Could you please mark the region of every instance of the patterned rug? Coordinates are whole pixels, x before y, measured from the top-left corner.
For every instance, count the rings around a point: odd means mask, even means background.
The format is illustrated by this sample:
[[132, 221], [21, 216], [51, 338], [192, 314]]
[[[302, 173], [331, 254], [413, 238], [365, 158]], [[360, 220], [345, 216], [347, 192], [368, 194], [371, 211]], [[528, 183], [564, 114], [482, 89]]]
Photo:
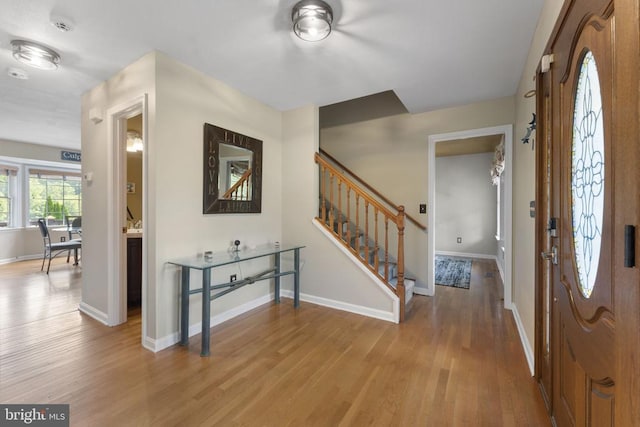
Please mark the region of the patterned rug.
[[470, 285], [472, 259], [436, 255], [435, 260], [435, 281], [436, 285], [449, 286], [459, 288], [469, 289]]

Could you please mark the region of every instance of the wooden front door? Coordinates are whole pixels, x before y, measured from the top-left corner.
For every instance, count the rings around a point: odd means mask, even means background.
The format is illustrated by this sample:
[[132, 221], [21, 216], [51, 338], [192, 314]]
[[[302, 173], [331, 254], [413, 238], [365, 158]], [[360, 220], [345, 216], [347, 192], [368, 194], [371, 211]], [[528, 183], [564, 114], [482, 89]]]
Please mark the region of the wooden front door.
[[[543, 256], [538, 269], [538, 378], [557, 426], [614, 426], [640, 425], [640, 360], [640, 302], [638, 269], [624, 264], [636, 242], [625, 238], [625, 225], [636, 225], [638, 221], [638, 136], [638, 2], [629, 0], [574, 0], [566, 3], [548, 49], [553, 58], [550, 71], [538, 75], [538, 107], [540, 148], [545, 151], [538, 154], [538, 212], [543, 216], [538, 222], [538, 244]], [[633, 120], [634, 132], [625, 127], [625, 118]], [[634, 73], [634, 79], [624, 73]]]

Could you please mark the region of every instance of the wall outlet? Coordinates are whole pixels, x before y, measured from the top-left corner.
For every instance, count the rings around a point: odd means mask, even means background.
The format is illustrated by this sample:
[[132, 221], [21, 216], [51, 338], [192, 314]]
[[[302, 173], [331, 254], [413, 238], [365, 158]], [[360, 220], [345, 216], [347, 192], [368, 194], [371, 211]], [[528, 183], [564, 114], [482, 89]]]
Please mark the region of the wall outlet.
[[419, 204], [419, 213], [422, 214], [426, 214], [427, 212], [427, 208], [426, 204]]
[[458, 237], [457, 239], [457, 243], [460, 244], [462, 243], [462, 237]]
[[232, 274], [231, 276], [230, 274], [230, 278], [229, 281], [231, 282], [235, 282], [237, 280], [237, 276], [236, 274]]

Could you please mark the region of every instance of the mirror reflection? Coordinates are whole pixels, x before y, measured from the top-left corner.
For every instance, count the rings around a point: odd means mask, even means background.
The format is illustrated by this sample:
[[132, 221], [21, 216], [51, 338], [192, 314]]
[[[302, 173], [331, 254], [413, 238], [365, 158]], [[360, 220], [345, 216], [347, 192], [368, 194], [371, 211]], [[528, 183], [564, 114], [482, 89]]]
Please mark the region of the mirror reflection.
[[251, 183], [252, 169], [252, 152], [247, 149], [233, 146], [228, 144], [220, 143], [219, 148], [219, 158], [220, 170], [218, 184], [220, 199], [231, 200], [251, 200], [252, 196], [252, 187]]

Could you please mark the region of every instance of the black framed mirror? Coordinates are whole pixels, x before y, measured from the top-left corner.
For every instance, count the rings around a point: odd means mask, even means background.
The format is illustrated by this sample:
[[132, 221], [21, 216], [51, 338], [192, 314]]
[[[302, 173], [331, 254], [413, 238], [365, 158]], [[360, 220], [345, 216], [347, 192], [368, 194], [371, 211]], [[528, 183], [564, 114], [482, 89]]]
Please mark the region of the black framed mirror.
[[203, 214], [226, 213], [261, 213], [261, 205], [262, 141], [257, 139], [210, 124], [204, 123], [204, 153]]

